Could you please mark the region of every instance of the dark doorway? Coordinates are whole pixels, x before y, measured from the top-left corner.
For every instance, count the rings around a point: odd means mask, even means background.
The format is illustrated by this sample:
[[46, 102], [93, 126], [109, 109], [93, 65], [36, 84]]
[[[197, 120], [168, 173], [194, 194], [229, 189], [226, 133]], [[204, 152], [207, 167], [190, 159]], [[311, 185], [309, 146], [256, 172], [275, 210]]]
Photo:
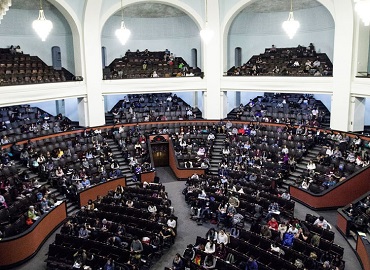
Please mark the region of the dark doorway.
[[52, 49], [52, 62], [53, 68], [57, 70], [61, 70], [62, 69], [62, 65], [61, 54], [60, 47], [58, 46], [53, 46]]
[[165, 143], [153, 143], [151, 144], [152, 154], [154, 162], [154, 166], [157, 167], [164, 167], [169, 165], [169, 154], [168, 156], [169, 146], [167, 142]]

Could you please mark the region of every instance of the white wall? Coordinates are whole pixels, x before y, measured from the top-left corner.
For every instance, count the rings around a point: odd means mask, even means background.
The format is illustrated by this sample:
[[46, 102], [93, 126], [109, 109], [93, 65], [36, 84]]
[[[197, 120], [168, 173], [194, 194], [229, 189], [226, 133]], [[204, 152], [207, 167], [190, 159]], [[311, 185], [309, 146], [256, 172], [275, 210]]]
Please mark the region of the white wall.
[[332, 95], [328, 94], [314, 94], [314, 98], [318, 100], [321, 100], [323, 104], [327, 107], [330, 112], [331, 110], [331, 101]]
[[369, 116], [370, 114], [370, 98], [366, 98], [365, 104], [365, 125], [370, 125], [370, 117], [366, 117], [367, 116]]
[[[67, 98], [69, 99], [65, 99], [65, 112], [64, 116], [68, 117], [69, 119], [73, 121], [77, 121], [79, 120], [77, 106], [77, 98]], [[56, 101], [54, 100], [50, 100], [52, 101], [38, 102], [29, 104], [33, 107], [38, 107], [43, 110], [50, 114], [55, 116], [57, 114], [56, 107]]]
[[187, 16], [171, 18], [124, 18], [126, 27], [131, 31], [131, 37], [124, 47], [121, 45], [115, 35], [115, 30], [119, 28], [121, 19], [119, 16], [112, 16], [103, 27], [102, 36], [102, 46], [107, 47], [107, 63], [108, 65], [116, 58], [122, 57], [128, 49], [135, 52], [138, 48], [141, 52], [146, 49], [150, 51], [163, 51], [167, 48], [177, 56], [183, 57], [190, 65], [191, 63], [191, 49], [196, 48], [198, 51], [198, 65], [201, 63], [200, 58], [200, 41], [199, 30], [191, 18]]
[[56, 104], [54, 100], [50, 100], [52, 101], [37, 102], [29, 104], [33, 107], [37, 107], [41, 109], [50, 114], [55, 116], [56, 114]]
[[241, 12], [237, 16], [230, 27], [228, 45], [228, 68], [234, 66], [235, 47], [242, 47], [242, 63], [247, 62], [253, 55], [257, 55], [264, 52], [264, 48], [270, 48], [273, 43], [277, 47], [297, 47], [298, 45], [307, 46], [312, 43], [316, 46], [316, 51], [326, 53], [331, 60], [333, 59], [334, 37], [334, 22], [329, 12], [324, 6], [302, 10], [294, 11], [294, 18], [299, 21], [301, 26], [296, 35], [292, 40], [286, 35], [282, 28], [282, 24], [288, 17], [288, 12], [266, 13], [253, 13]]
[[52, 66], [51, 48], [54, 46], [59, 46], [61, 50], [62, 60], [62, 66], [74, 74], [74, 64], [73, 41], [70, 27], [64, 17], [57, 9], [45, 10], [45, 18], [51, 20], [53, 24], [53, 28], [46, 41], [42, 42], [35, 32], [32, 27], [32, 22], [38, 18], [38, 10], [25, 10], [13, 9], [11, 8], [3, 18], [0, 25], [0, 48], [6, 48], [12, 45], [19, 45], [26, 55], [27, 54], [38, 56], [48, 65]]

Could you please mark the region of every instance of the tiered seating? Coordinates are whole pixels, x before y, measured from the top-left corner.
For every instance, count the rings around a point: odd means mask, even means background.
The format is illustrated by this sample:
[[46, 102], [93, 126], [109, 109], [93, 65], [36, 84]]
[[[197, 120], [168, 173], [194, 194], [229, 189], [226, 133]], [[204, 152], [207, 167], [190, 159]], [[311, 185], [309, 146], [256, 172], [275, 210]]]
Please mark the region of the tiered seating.
[[190, 67], [182, 57], [174, 57], [172, 53], [165, 51], [152, 52], [147, 50], [143, 51], [138, 50], [135, 52], [126, 52], [125, 56], [121, 58], [117, 58], [110, 64], [108, 68], [105, 68], [103, 72], [104, 75], [103, 80], [117, 79], [136, 78], [165, 77], [199, 76], [201, 76], [201, 70], [197, 67]]
[[73, 75], [64, 69], [60, 70], [55, 70], [52, 66], [48, 66], [37, 56], [32, 56], [28, 54], [13, 52], [9, 49], [4, 48], [0, 50], [0, 86], [41, 83], [64, 82], [68, 80], [71, 80]]
[[61, 114], [54, 116], [36, 107], [32, 107], [29, 105], [16, 105], [18, 106], [2, 107], [0, 110], [0, 135], [2, 139], [5, 135], [9, 141], [8, 143], [19, 142], [17, 141], [25, 140], [39, 136], [62, 132], [72, 130], [74, 127], [71, 120]]
[[[273, 123], [277, 123], [297, 125], [301, 125], [307, 127], [315, 127], [326, 126], [330, 121], [330, 111], [323, 105], [321, 101], [317, 100], [312, 96], [308, 95], [294, 94], [288, 94], [284, 95], [278, 94], [265, 93], [264, 96], [257, 97], [251, 100], [244, 106], [242, 104], [238, 107], [232, 110], [228, 115], [228, 119], [237, 119], [245, 121], [253, 121]], [[313, 111], [315, 109], [319, 110], [317, 112]]]
[[317, 53], [312, 43], [308, 48], [300, 46], [289, 48], [278, 48], [274, 47], [265, 49], [265, 52], [258, 55], [253, 55], [249, 61], [240, 67], [233, 67], [227, 71], [227, 76], [332, 76], [332, 64], [326, 53]]
[[[231, 195], [238, 197], [239, 205], [236, 209], [237, 213], [242, 215], [244, 220], [252, 221], [257, 219], [262, 216], [266, 216], [269, 212], [271, 204], [276, 203], [279, 205], [279, 211], [281, 216], [287, 218], [292, 218], [294, 211], [294, 202], [289, 200], [284, 199], [271, 192], [270, 183], [264, 183], [259, 181], [255, 183], [243, 181], [238, 181], [238, 178], [234, 179], [230, 179], [231, 182], [227, 192], [222, 189], [221, 177], [217, 176], [210, 177], [210, 176], [201, 175], [198, 180], [190, 178], [188, 182], [188, 186], [185, 192], [185, 197], [188, 204], [192, 206], [192, 210], [196, 217], [205, 221], [210, 221], [214, 222], [217, 218], [217, 214], [220, 206], [228, 202]], [[202, 213], [205, 209], [209, 209], [209, 214], [201, 216], [196, 216], [198, 212]], [[224, 222], [230, 226], [232, 225], [232, 220]], [[206, 197], [202, 196], [202, 190], [206, 192]]]
[[[291, 219], [290, 225], [294, 227], [298, 226], [308, 238], [302, 240], [299, 236], [295, 237], [290, 247], [282, 240], [287, 232], [270, 229], [270, 237], [263, 236], [260, 232], [262, 227], [261, 222], [253, 222], [250, 232], [241, 227], [237, 228], [238, 233], [234, 235], [231, 229], [225, 252], [219, 253], [220, 244], [217, 236], [214, 242], [207, 232], [206, 238], [198, 236], [194, 245], [191, 245], [195, 254], [193, 257], [198, 258], [191, 261], [186, 256], [185, 251], [183, 259], [185, 265], [191, 265], [191, 269], [197, 269], [198, 265], [203, 265], [207, 256], [216, 256], [216, 267], [223, 267], [220, 269], [244, 269], [249, 259], [252, 258], [257, 261], [258, 269], [298, 269], [300, 265], [310, 269], [327, 269], [328, 265], [344, 270], [345, 264], [343, 260], [343, 248], [333, 243], [334, 237], [333, 232], [314, 226], [309, 222]], [[210, 240], [216, 244], [215, 253], [207, 251], [207, 244]], [[320, 243], [316, 245], [310, 243], [314, 235], [319, 236]]]
[[[75, 218], [71, 218], [63, 227], [60, 234], [57, 234], [54, 243], [50, 245], [47, 262], [48, 269], [70, 269], [76, 261], [75, 251], [84, 249], [88, 253], [93, 255], [96, 260], [83, 262], [93, 269], [97, 269], [104, 266], [108, 258], [112, 259], [117, 267], [123, 267], [123, 269], [131, 269], [132, 265], [150, 267], [155, 259], [160, 258], [164, 250], [169, 248], [173, 243], [163, 238], [164, 224], [167, 224], [167, 219], [172, 214], [164, 209], [171, 209], [163, 203], [168, 200], [161, 197], [155, 197], [154, 194], [165, 197], [166, 193], [161, 185], [151, 185], [141, 188], [126, 188], [122, 189], [118, 188], [113, 192], [102, 198], [94, 202], [94, 209], [88, 210], [81, 210]], [[139, 257], [135, 256], [130, 250], [131, 243], [134, 239], [138, 239], [142, 240], [143, 249]], [[77, 237], [78, 232], [82, 226], [86, 226], [90, 232], [88, 237]], [[148, 212], [146, 201], [156, 206], [160, 214], [156, 215]], [[120, 242], [109, 242], [112, 237], [120, 238]], [[126, 202], [130, 202], [133, 199], [133, 206], [126, 206]], [[152, 219], [157, 216], [161, 220]]]
[[119, 102], [112, 108], [111, 112], [113, 115], [114, 124], [162, 121], [173, 120], [184, 120], [201, 119], [202, 115], [201, 111], [197, 108], [193, 108], [175, 94], [146, 94], [142, 95], [129, 95]]

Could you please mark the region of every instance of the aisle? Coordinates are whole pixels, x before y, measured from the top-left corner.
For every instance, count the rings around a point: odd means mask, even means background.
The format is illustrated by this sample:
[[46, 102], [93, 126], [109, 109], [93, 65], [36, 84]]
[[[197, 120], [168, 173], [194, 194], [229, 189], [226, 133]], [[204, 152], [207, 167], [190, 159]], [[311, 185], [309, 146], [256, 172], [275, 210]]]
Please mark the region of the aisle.
[[197, 236], [202, 236], [204, 237], [209, 228], [214, 225], [206, 224], [199, 226], [194, 221], [190, 220], [190, 210], [188, 206], [185, 202], [182, 192], [185, 186], [185, 182], [181, 181], [177, 181], [170, 168], [166, 167], [167, 168], [156, 168], [157, 174], [160, 178], [161, 183], [165, 186], [170, 199], [175, 210], [174, 214], [178, 217], [177, 232], [177, 237], [175, 243], [155, 265], [153, 265], [152, 269], [159, 270], [163, 270], [165, 266], [170, 267], [172, 264], [172, 260], [176, 253], [182, 253], [188, 244], [194, 244]]

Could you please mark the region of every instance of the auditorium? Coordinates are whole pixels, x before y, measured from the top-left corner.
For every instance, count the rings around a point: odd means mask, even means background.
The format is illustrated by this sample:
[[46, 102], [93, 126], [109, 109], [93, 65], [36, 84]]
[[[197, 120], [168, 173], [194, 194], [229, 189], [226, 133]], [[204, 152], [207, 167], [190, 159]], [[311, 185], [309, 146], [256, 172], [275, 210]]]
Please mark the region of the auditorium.
[[365, 116], [370, 110], [369, 90], [370, 0], [46, 0], [0, 0], [0, 269], [122, 269], [163, 269], [167, 270], [204, 269], [292, 269], [370, 270], [370, 119]]

